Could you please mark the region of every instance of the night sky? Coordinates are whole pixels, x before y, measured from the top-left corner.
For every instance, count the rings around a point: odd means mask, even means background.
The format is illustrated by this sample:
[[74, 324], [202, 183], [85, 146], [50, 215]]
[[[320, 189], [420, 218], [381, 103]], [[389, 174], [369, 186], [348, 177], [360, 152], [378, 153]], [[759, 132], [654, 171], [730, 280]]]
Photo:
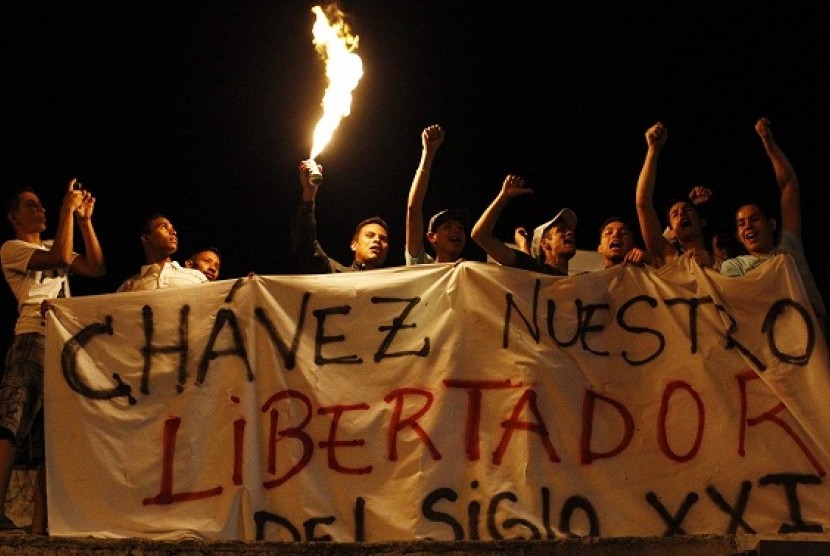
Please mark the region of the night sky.
[[[777, 201], [774, 174], [753, 127], [757, 117], [769, 116], [776, 139], [795, 166], [801, 180], [806, 253], [826, 300], [830, 300], [830, 270], [824, 225], [830, 180], [829, 39], [822, 2], [503, 2], [497, 4], [447, 0], [340, 2], [356, 35], [365, 73], [355, 92], [352, 110], [318, 159], [326, 176], [317, 198], [320, 240], [331, 256], [350, 264], [349, 240], [356, 221], [378, 213], [391, 225], [390, 265], [402, 265], [406, 197], [420, 154], [420, 131], [429, 124], [440, 123], [448, 134], [434, 164], [425, 215], [450, 206], [466, 207], [475, 218], [491, 202], [508, 172], [524, 176], [536, 194], [513, 200], [500, 220], [496, 234], [509, 241], [516, 225], [535, 227], [566, 205], [578, 213], [577, 243], [580, 249], [596, 249], [599, 224], [612, 213], [633, 217], [635, 184], [645, 152], [644, 131], [658, 119], [668, 127], [669, 138], [660, 160], [657, 190], [658, 202], [701, 184], [711, 187], [728, 223], [733, 201], [751, 191]], [[73, 294], [110, 293], [142, 264], [138, 216], [155, 210], [169, 215], [180, 235], [179, 261], [200, 245], [217, 245], [224, 253], [222, 278], [293, 272], [288, 257], [288, 224], [301, 195], [295, 166], [308, 156], [325, 86], [324, 67], [312, 44], [312, 1], [229, 1], [1, 3], [3, 97], [0, 177], [4, 193], [19, 183], [33, 186], [47, 206], [47, 238], [54, 234], [59, 203], [69, 179], [75, 175], [97, 198], [94, 219], [110, 270], [104, 279], [72, 278]], [[4, 286], [4, 338], [10, 335], [15, 312], [11, 292]], [[465, 257], [484, 261], [484, 254], [470, 242]]]

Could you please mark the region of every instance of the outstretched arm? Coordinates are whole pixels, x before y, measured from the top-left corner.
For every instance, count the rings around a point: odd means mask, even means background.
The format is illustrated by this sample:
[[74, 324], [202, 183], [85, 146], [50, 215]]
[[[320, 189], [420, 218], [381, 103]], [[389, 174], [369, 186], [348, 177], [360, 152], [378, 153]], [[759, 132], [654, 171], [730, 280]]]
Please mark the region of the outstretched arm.
[[492, 258], [500, 264], [510, 266], [515, 263], [515, 251], [493, 236], [493, 232], [497, 221], [501, 213], [511, 198], [521, 195], [530, 194], [533, 190], [525, 187], [525, 182], [521, 177], [514, 175], [508, 175], [505, 179], [498, 195], [482, 214], [472, 229], [471, 238]]
[[801, 238], [800, 187], [796, 173], [788, 158], [774, 140], [769, 121], [766, 117], [759, 119], [755, 125], [755, 129], [761, 139], [772, 164], [780, 192], [780, 201], [781, 221], [782, 228]]
[[408, 199], [406, 219], [406, 250], [409, 256], [416, 257], [424, 250], [424, 227], [423, 202], [428, 186], [433, 159], [445, 136], [443, 129], [437, 124], [433, 124], [424, 129], [421, 134], [422, 148], [421, 158], [412, 182]]
[[667, 139], [667, 131], [662, 123], [658, 122], [646, 131], [647, 153], [638, 179], [636, 191], [636, 207], [642, 235], [646, 248], [656, 259], [657, 267], [665, 262], [665, 256], [669, 250], [674, 250], [663, 235], [658, 216], [653, 204], [653, 196], [655, 187], [658, 157]]
[[[302, 189], [301, 201], [291, 226], [291, 232], [292, 252], [299, 271], [310, 273], [324, 273], [329, 272], [329, 259], [317, 240], [317, 228], [315, 210], [315, 200], [319, 185], [313, 185], [310, 180], [311, 164], [307, 159], [299, 163], [298, 170], [299, 181]], [[323, 168], [319, 165], [319, 171], [323, 173]]]

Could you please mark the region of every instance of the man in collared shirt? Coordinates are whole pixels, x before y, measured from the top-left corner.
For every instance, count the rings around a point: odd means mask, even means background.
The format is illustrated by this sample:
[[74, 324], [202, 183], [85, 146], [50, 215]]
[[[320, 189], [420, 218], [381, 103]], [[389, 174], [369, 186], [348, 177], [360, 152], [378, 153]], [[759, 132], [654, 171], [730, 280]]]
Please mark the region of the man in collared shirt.
[[149, 290], [192, 285], [207, 282], [207, 278], [200, 270], [184, 267], [171, 258], [178, 248], [178, 238], [177, 233], [173, 225], [167, 217], [161, 214], [153, 214], [145, 220], [141, 240], [145, 256], [145, 263], [138, 274], [131, 277], [122, 283], [116, 292], [123, 292]]

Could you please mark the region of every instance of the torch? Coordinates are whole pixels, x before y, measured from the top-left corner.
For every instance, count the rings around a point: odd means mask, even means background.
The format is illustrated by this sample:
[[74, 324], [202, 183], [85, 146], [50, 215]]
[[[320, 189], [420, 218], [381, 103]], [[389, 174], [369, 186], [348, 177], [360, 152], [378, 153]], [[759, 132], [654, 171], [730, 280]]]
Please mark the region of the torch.
[[325, 63], [325, 72], [328, 84], [322, 102], [323, 114], [316, 126], [313, 135], [312, 148], [307, 162], [310, 168], [310, 183], [316, 186], [322, 183], [322, 175], [315, 159], [328, 143], [341, 120], [350, 114], [352, 94], [363, 74], [362, 61], [356, 52], [358, 45], [358, 36], [354, 35], [345, 20], [344, 15], [335, 4], [328, 4], [325, 9], [315, 5], [311, 11], [315, 14], [316, 19], [312, 29], [313, 43], [317, 52]]

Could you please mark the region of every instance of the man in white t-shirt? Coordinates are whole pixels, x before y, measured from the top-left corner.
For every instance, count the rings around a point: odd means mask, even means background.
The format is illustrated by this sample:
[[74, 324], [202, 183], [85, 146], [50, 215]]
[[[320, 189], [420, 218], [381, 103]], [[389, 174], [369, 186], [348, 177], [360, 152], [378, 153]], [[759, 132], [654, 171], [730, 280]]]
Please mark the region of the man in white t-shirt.
[[155, 213], [144, 219], [141, 237], [142, 246], [145, 256], [145, 263], [141, 268], [139, 273], [134, 275], [122, 283], [116, 292], [123, 292], [151, 290], [200, 284], [209, 280], [200, 270], [183, 266], [171, 258], [178, 248], [178, 235], [171, 221], [164, 214]]
[[771, 161], [780, 191], [781, 237], [779, 243], [775, 244], [775, 232], [779, 226], [777, 220], [769, 216], [759, 204], [749, 203], [741, 205], [736, 212], [735, 219], [738, 238], [748, 253], [724, 261], [721, 266], [721, 273], [728, 276], [743, 276], [773, 256], [780, 253], [788, 253], [793, 256], [812, 306], [820, 322], [826, 331], [827, 318], [825, 305], [805, 257], [801, 235], [800, 185], [794, 169], [789, 160], [774, 140], [768, 118], [761, 118], [756, 123], [755, 128]]
[[[0, 391], [0, 502], [5, 499], [18, 448], [23, 446], [23, 440], [28, 440], [30, 463], [35, 465], [38, 477], [32, 517], [32, 533], [46, 534], [46, 491], [45, 484], [43, 412], [43, 376], [45, 328], [44, 315], [51, 299], [71, 296], [67, 277], [69, 273], [96, 277], [105, 274], [104, 256], [92, 223], [95, 199], [90, 192], [81, 188], [81, 184], [72, 178], [64, 195], [54, 240], [43, 240], [40, 234], [46, 230], [46, 211], [32, 188], [18, 188], [6, 202], [5, 215], [15, 234], [15, 238], [4, 242], [0, 250], [0, 260], [5, 278], [16, 298], [18, 309], [14, 340], [8, 350]], [[74, 235], [73, 215], [77, 220], [84, 246], [83, 256], [73, 251]], [[5, 514], [4, 507], [0, 503], [0, 532], [20, 530]]]

